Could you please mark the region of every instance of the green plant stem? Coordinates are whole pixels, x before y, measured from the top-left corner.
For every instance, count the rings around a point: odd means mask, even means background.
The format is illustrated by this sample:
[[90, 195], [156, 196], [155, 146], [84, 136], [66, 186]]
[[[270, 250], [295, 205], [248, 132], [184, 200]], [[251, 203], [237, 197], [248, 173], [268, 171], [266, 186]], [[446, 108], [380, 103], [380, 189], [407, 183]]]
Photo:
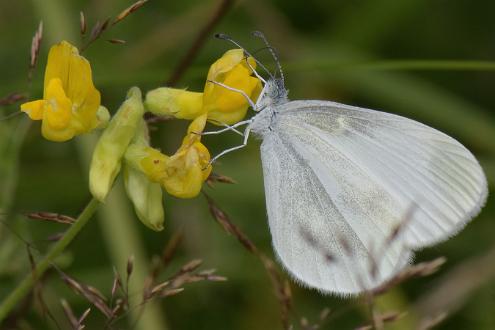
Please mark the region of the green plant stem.
[[98, 201], [93, 198], [87, 205], [75, 222], [66, 232], [62, 238], [56, 243], [46, 255], [35, 267], [30, 274], [26, 276], [0, 305], [0, 325], [12, 310], [30, 291], [37, 280], [41, 277], [54, 261], [74, 239], [81, 230], [93, 216], [99, 204]]

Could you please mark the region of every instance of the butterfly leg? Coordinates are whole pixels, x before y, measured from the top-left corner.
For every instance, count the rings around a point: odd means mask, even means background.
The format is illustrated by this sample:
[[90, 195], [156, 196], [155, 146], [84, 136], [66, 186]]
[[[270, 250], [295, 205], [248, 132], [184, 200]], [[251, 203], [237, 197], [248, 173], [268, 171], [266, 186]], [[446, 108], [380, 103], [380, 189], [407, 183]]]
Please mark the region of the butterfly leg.
[[244, 134], [235, 128], [251, 123], [253, 119], [250, 119], [248, 120], [241, 121], [233, 125], [229, 125], [224, 123], [219, 123], [226, 127], [225, 128], [215, 131], [202, 132], [200, 135], [214, 135], [223, 133], [227, 131], [233, 131], [238, 134], [242, 136], [244, 136]]
[[250, 134], [251, 128], [249, 127], [248, 126], [244, 132], [244, 137], [243, 142], [242, 144], [235, 147], [230, 148], [223, 151], [210, 160], [209, 165], [210, 165], [220, 158], [221, 157], [231, 152], [245, 147], [247, 144], [248, 139]]
[[223, 86], [222, 87], [234, 92], [240, 93], [247, 101], [251, 107], [252, 109], [256, 109], [256, 105], [255, 104], [246, 93], [242, 90], [234, 88], [219, 82], [211, 80], [207, 80], [207, 82], [212, 83], [219, 86]]
[[264, 84], [266, 84], [266, 80], [262, 77], [259, 74], [255, 69], [249, 62], [248, 60], [248, 56], [246, 53], [246, 56], [244, 58], [248, 67], [249, 67], [255, 76]]
[[[232, 126], [225, 123], [219, 123], [226, 128], [225, 129], [226, 131], [230, 130], [239, 135], [243, 136], [243, 133], [238, 130]], [[211, 135], [212, 133], [212, 131], [208, 131], [210, 132], [206, 132], [207, 134], [205, 135]], [[217, 133], [215, 132], [215, 134], [219, 134]]]

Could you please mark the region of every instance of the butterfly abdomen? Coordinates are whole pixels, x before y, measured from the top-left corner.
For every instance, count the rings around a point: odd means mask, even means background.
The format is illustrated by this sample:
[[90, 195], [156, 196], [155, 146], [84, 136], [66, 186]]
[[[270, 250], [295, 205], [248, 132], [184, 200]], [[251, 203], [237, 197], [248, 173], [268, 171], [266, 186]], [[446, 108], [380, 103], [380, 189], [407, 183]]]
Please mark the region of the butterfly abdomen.
[[273, 130], [274, 126], [274, 118], [276, 114], [273, 107], [267, 107], [261, 111], [253, 118], [253, 122], [250, 125], [251, 131], [256, 135], [262, 138], [268, 133]]

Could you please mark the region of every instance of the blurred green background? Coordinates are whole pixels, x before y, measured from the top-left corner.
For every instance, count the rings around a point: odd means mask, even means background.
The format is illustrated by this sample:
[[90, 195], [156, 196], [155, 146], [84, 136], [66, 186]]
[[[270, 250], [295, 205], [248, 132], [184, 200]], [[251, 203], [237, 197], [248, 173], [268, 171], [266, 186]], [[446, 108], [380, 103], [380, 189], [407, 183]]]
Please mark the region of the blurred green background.
[[[495, 81], [495, 1], [361, 0], [343, 1], [329, 0], [237, 0], [213, 31], [229, 34], [253, 51], [263, 45], [249, 34], [254, 30], [262, 30], [280, 54], [291, 99], [327, 99], [404, 115], [441, 130], [458, 139], [478, 157], [492, 186], [495, 178], [495, 127], [493, 89]], [[280, 308], [269, 279], [261, 263], [211, 219], [203, 196], [187, 201], [165, 196], [166, 222], [164, 232], [154, 233], [141, 225], [118, 186], [96, 220], [89, 224], [60, 259], [59, 264], [70, 275], [107, 293], [111, 290], [114, 266], [122, 271], [130, 254], [136, 257], [135, 281], [143, 280], [153, 255], [160, 255], [169, 238], [181, 227], [185, 237], [165, 275], [173, 274], [183, 263], [196, 258], [204, 259], [205, 268], [216, 268], [219, 274], [228, 277], [227, 282], [203, 282], [187, 286], [185, 291], [154, 305], [138, 323], [123, 319], [116, 327], [124, 329], [280, 329]], [[41, 138], [39, 123], [30, 124], [22, 115], [0, 122], [0, 208], [9, 214], [1, 217], [9, 225], [0, 227], [0, 299], [6, 296], [29, 270], [29, 259], [19, 235], [43, 252], [50, 246], [46, 238], [65, 229], [62, 225], [34, 222], [19, 215], [28, 211], [48, 211], [76, 216], [90, 198], [87, 186], [88, 159], [95, 136], [89, 136], [64, 143], [52, 143]], [[84, 53], [92, 64], [95, 84], [102, 94], [102, 102], [113, 112], [123, 100], [129, 86], [136, 85], [145, 91], [163, 85], [220, 4], [220, 0], [152, 1], [113, 28]], [[437, 329], [495, 329], [495, 230], [493, 198], [489, 197], [487, 204], [480, 215], [453, 239], [417, 254], [418, 262], [444, 255], [449, 260], [439, 273], [427, 278], [411, 280], [378, 300], [377, 305], [383, 311], [409, 311], [407, 318], [390, 325], [389, 329], [414, 329], [422, 317], [421, 312], [437, 304], [453, 311]], [[84, 11], [89, 25], [117, 14], [133, 2], [127, 1], [2, 0], [0, 4], [0, 98], [13, 92], [30, 92], [33, 98], [41, 97], [43, 73], [48, 47], [64, 38], [79, 46], [79, 12]], [[258, 141], [252, 139], [248, 147], [225, 157], [215, 166], [215, 171], [236, 179], [237, 185], [217, 185], [206, 190], [264, 253], [273, 256], [266, 216]], [[292, 283], [295, 315], [291, 320], [297, 330], [301, 316], [314, 321], [325, 306], [335, 311], [322, 329], [352, 329], [370, 322], [362, 301], [325, 296]], [[210, 36], [177, 86], [201, 91], [210, 64], [231, 46]], [[68, 289], [54, 271], [44, 279], [43, 293], [49, 308], [63, 329], [68, 327], [59, 302], [64, 297], [79, 315], [89, 306], [88, 302]], [[178, 147], [186, 128], [187, 122], [173, 121], [156, 124], [152, 134], [153, 144], [170, 154]], [[44, 23], [44, 40], [32, 87], [28, 86], [27, 77], [31, 38], [41, 19]], [[18, 327], [25, 329], [56, 329], [56, 324], [43, 317], [35, 302], [23, 315]], [[231, 133], [203, 139], [213, 154], [238, 143], [240, 139]], [[104, 318], [94, 309], [87, 320], [87, 329], [103, 329]], [[126, 39], [126, 45], [114, 45], [104, 41], [111, 38]], [[2, 117], [17, 110], [16, 105], [0, 108]], [[270, 57], [261, 52], [260, 58], [270, 65]], [[138, 289], [131, 294], [139, 297]]]

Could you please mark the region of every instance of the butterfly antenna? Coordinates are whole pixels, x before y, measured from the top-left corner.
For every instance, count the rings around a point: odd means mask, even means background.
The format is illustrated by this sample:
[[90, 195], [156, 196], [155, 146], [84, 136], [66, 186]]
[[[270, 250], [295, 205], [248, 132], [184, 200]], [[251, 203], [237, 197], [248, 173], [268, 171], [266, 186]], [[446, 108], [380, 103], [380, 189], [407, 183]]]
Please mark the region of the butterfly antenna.
[[262, 39], [265, 44], [267, 49], [268, 49], [272, 56], [277, 66], [278, 70], [280, 74], [280, 78], [282, 82], [283, 86], [285, 83], [285, 81], [283, 72], [282, 67], [280, 62], [276, 51], [269, 43], [264, 34], [260, 31], [254, 31], [253, 30], [252, 35], [261, 39]]
[[258, 65], [269, 75], [271, 79], [275, 78], [271, 72], [258, 60], [250, 53], [243, 47], [237, 42], [234, 40], [228, 35], [221, 33], [217, 33], [216, 35], [215, 33], [215, 38], [228, 41], [230, 42], [239, 48], [242, 49], [244, 53], [248, 56], [253, 58]]

